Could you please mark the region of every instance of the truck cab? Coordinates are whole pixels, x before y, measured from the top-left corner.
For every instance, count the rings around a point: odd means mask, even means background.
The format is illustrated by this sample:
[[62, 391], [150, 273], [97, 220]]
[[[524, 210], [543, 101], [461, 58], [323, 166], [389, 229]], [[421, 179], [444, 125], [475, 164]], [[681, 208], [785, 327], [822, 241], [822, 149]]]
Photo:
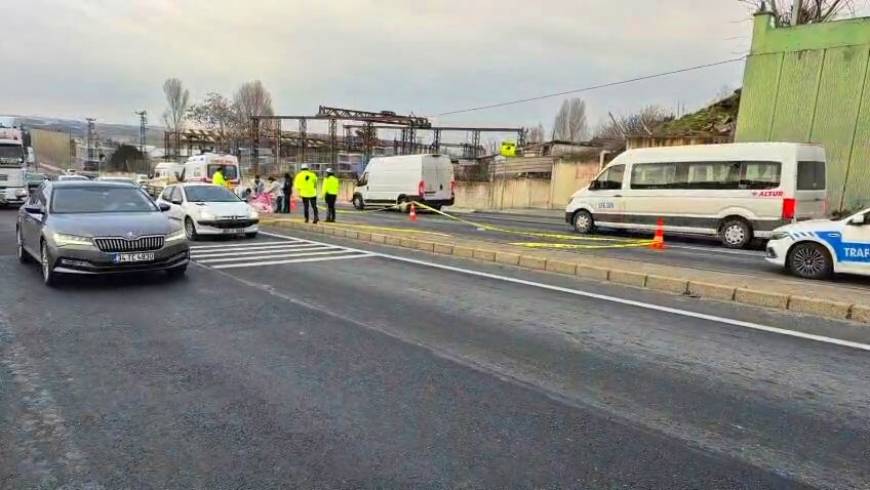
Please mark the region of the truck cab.
[[0, 126], [0, 206], [15, 205], [22, 205], [28, 196], [26, 184], [27, 156], [27, 151], [24, 145], [23, 133], [19, 128]]

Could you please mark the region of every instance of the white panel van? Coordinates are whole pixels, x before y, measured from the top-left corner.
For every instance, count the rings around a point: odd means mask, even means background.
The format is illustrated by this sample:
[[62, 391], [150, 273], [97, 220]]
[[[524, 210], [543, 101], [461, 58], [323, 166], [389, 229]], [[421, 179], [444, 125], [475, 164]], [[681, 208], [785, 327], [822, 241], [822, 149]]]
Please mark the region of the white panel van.
[[371, 158], [354, 191], [352, 202], [357, 209], [364, 209], [366, 205], [392, 205], [415, 201], [421, 202], [437, 209], [454, 204], [454, 174], [451, 159], [447, 156], [431, 154]]
[[566, 219], [579, 233], [591, 233], [596, 227], [653, 231], [660, 217], [667, 232], [718, 236], [723, 244], [730, 248], [743, 248], [754, 238], [769, 238], [775, 228], [794, 221], [824, 217], [827, 211], [825, 150], [818, 146], [790, 143], [735, 143], [731, 144], [651, 148], [626, 151], [613, 160], [587, 187], [574, 194], [566, 209]]

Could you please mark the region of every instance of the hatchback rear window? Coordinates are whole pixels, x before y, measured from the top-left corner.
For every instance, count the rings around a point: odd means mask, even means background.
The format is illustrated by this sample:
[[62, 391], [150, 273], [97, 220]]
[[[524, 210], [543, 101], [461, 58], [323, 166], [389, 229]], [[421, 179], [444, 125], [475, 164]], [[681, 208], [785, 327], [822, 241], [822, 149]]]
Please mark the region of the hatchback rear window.
[[826, 174], [824, 162], [808, 161], [802, 161], [798, 163], [797, 190], [822, 190], [826, 189]]

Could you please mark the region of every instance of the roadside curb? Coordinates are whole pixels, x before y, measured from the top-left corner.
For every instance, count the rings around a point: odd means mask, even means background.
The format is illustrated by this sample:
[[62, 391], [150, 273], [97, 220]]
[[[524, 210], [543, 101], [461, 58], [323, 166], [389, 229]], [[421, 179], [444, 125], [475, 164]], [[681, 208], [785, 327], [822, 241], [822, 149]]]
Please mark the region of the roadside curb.
[[537, 271], [543, 271], [680, 295], [744, 304], [839, 320], [851, 320], [870, 325], [870, 305], [854, 304], [746, 288], [738, 288], [722, 285], [619, 269], [591, 266], [585, 263], [549, 259], [532, 255], [526, 255], [482, 246], [474, 247], [449, 243], [441, 243], [406, 237], [398, 237], [387, 234], [359, 233], [355, 230], [343, 229], [338, 225], [323, 226], [291, 221], [263, 221], [263, 225], [274, 226], [399, 247], [441, 255], [446, 255], [512, 266]]

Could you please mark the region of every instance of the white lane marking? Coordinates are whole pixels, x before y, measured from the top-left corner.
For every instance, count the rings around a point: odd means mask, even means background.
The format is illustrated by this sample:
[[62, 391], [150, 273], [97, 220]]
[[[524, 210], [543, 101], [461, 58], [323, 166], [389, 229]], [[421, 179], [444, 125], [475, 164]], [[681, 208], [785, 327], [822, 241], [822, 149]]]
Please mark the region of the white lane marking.
[[[312, 252], [273, 254], [254, 256], [221, 258], [198, 260], [199, 263], [206, 264], [245, 261], [257, 261], [267, 259], [280, 259], [309, 256], [314, 256], [333, 255], [356, 252], [340, 249], [336, 250]], [[316, 250], [325, 250], [322, 247]]]
[[[287, 245], [287, 240], [282, 241], [266, 242], [247, 241], [238, 243], [233, 243], [209, 245], [196, 245], [190, 246], [191, 250], [200, 250], [220, 248], [228, 248], [241, 247], [256, 246], [279, 245]], [[298, 242], [301, 240], [295, 239], [289, 239], [289, 241]]]
[[[351, 248], [346, 248], [349, 250], [407, 263], [512, 283], [620, 304], [723, 324], [735, 326], [830, 344], [862, 350], [870, 352], [870, 345], [861, 343], [812, 334], [733, 319], [665, 306], [596, 293], [530, 281], [479, 271], [441, 264], [383, 253]], [[289, 236], [261, 231], [260, 233], [271, 237], [295, 240], [300, 240]], [[306, 240], [326, 246], [331, 244], [310, 240]]]
[[236, 264], [216, 265], [211, 267], [215, 269], [224, 269], [248, 267], [264, 266], [299, 263], [328, 261], [341, 260], [363, 258], [375, 256], [378, 254], [370, 253], [361, 253], [361, 254], [326, 257], [295, 259], [272, 261], [245, 263]]
[[199, 249], [191, 249], [191, 252], [197, 254], [213, 253], [229, 251], [263, 250], [292, 247], [307, 246], [311, 244], [299, 242], [289, 242], [284, 244], [278, 245], [255, 246], [243, 247], [229, 247], [221, 248]]
[[667, 248], [681, 249], [692, 250], [696, 250], [711, 253], [720, 253], [736, 255], [742, 255], [756, 257], [763, 257], [766, 253], [758, 251], [754, 252], [753, 251], [735, 250], [723, 248], [705, 247], [681, 245], [677, 245], [667, 244]]
[[278, 253], [296, 251], [303, 251], [316, 249], [339, 248], [341, 247], [325, 247], [321, 245], [309, 244], [298, 244], [285, 247], [274, 247], [267, 249], [263, 249], [240, 251], [235, 251], [217, 250], [213, 252], [203, 253], [191, 253], [191, 258], [197, 259], [202, 258], [222, 257], [235, 256], [235, 257], [268, 253]]

